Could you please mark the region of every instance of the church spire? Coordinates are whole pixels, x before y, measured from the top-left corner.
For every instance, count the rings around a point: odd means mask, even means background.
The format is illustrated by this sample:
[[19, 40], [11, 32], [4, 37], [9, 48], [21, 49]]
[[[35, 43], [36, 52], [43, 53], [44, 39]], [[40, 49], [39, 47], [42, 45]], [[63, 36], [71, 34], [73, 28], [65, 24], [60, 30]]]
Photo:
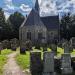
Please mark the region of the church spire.
[[38, 0], [36, 0], [34, 8], [35, 8], [35, 9], [38, 13], [39, 15], [39, 4]]

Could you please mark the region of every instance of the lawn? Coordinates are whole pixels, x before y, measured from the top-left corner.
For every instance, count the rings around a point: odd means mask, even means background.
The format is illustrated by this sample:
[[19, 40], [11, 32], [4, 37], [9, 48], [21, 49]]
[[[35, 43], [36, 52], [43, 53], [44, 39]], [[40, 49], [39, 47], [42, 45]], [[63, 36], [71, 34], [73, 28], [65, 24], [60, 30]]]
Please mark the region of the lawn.
[[1, 55], [7, 55], [13, 52], [11, 49], [5, 49], [1, 51]]
[[3, 67], [6, 62], [7, 58], [5, 55], [0, 55], [0, 75], [2, 75], [3, 71]]
[[27, 50], [26, 55], [24, 55], [18, 54], [16, 57], [16, 58], [18, 65], [20, 65], [22, 69], [26, 69], [29, 68], [30, 64], [30, 54]]
[[0, 75], [2, 75], [3, 71], [3, 67], [7, 60], [6, 54], [7, 55], [13, 52], [14, 51], [12, 51], [9, 49], [5, 49], [1, 51], [0, 58]]

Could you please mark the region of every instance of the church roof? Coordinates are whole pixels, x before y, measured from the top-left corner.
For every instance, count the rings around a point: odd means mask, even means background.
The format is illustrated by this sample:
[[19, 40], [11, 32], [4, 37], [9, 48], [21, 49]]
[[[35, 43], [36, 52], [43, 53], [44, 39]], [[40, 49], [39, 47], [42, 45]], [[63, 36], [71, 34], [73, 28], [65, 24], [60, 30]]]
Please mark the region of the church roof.
[[44, 25], [40, 18], [40, 17], [36, 10], [32, 9], [26, 20], [25, 20], [21, 26], [21, 27], [26, 26], [27, 26], [30, 25], [28, 26], [35, 25]]
[[58, 29], [59, 27], [59, 16], [58, 15], [56, 16], [51, 16], [41, 17], [41, 19], [45, 26], [46, 26], [48, 30], [51, 29]]

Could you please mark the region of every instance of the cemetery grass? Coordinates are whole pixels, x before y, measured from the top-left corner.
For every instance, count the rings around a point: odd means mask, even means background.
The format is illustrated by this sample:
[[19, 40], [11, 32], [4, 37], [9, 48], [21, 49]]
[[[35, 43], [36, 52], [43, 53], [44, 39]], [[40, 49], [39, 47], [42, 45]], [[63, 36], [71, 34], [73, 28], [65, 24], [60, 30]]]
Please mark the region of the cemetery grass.
[[1, 51], [1, 55], [7, 55], [13, 52], [11, 49], [5, 49]]
[[7, 60], [7, 57], [4, 55], [0, 55], [0, 75], [2, 75], [3, 71], [3, 67]]
[[13, 52], [14, 51], [12, 51], [9, 49], [5, 49], [1, 51], [0, 60], [0, 75], [2, 75], [3, 71], [3, 66], [6, 64], [7, 60], [7, 56], [5, 55], [7, 55]]
[[16, 57], [17, 64], [20, 65], [21, 69], [24, 69], [22, 70], [27, 69], [30, 67], [30, 52], [27, 51], [25, 56], [25, 54], [21, 55], [23, 54], [18, 54]]

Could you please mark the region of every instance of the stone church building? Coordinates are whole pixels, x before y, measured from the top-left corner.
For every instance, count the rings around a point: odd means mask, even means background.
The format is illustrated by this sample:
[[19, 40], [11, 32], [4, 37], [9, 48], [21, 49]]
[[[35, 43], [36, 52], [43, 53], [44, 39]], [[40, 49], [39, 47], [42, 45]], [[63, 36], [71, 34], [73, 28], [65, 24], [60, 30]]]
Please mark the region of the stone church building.
[[39, 41], [41, 43], [48, 43], [54, 41], [58, 41], [59, 37], [59, 16], [58, 15], [54, 16], [50, 16], [40, 17], [39, 12], [39, 7], [38, 0], [36, 0], [34, 8], [33, 7], [30, 13], [24, 21], [20, 27], [19, 32], [19, 38], [22, 44], [23, 43], [27, 41], [27, 40], [31, 40], [33, 44], [34, 43], [37, 43]]

